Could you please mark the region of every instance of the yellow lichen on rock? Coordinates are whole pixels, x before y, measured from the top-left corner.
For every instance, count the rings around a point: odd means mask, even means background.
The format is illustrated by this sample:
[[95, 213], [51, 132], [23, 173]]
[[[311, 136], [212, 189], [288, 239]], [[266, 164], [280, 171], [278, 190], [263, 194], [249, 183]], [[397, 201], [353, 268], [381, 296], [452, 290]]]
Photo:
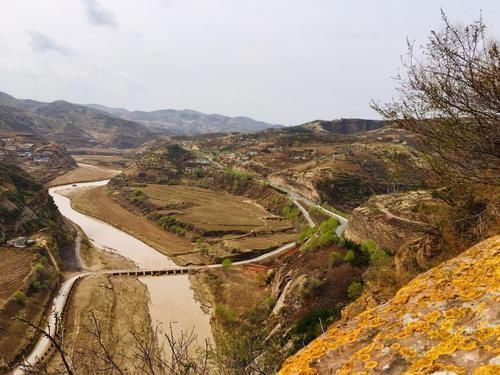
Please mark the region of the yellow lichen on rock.
[[471, 373], [479, 375], [500, 373], [500, 368], [494, 359], [498, 354], [499, 325], [496, 319], [500, 311], [498, 297], [500, 293], [500, 236], [495, 236], [475, 246], [454, 259], [450, 260], [419, 276], [405, 286], [386, 304], [369, 309], [350, 320], [344, 319], [332, 326], [328, 331], [285, 362], [279, 374], [313, 374], [390, 373], [427, 374], [437, 371], [446, 371], [458, 374]]

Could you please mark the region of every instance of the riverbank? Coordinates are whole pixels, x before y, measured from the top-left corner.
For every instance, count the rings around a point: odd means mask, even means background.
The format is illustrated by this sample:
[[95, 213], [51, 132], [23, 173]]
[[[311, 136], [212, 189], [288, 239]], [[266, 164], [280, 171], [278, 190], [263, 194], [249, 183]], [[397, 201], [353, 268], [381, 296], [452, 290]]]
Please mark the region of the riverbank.
[[88, 164], [78, 163], [78, 166], [74, 169], [50, 181], [46, 186], [51, 187], [75, 183], [86, 182], [109, 179], [114, 177], [120, 173], [120, 170], [101, 167]]
[[[108, 195], [106, 186], [74, 190], [62, 193], [71, 200], [71, 206], [77, 211], [86, 215], [94, 217], [107, 223], [137, 238], [152, 247], [160, 253], [175, 259], [176, 254], [189, 252], [194, 250], [193, 246], [190, 242], [163, 229], [152, 222], [125, 209]], [[188, 262], [182, 262], [178, 265], [184, 265]]]
[[[88, 238], [83, 237], [80, 252], [85, 267], [90, 270], [109, 269], [127, 269], [155, 267], [176, 267], [170, 259], [139, 240], [109, 224], [79, 213], [72, 208], [70, 199], [60, 194], [68, 191], [103, 186], [107, 181], [99, 181], [92, 183], [82, 183], [75, 187], [69, 185], [51, 189], [50, 193], [62, 214], [81, 228]], [[140, 277], [139, 279], [131, 276], [119, 277], [121, 279], [129, 278], [133, 283], [140, 282], [145, 289], [138, 290], [140, 300], [129, 291], [114, 289], [115, 296], [119, 299], [123, 298], [125, 304], [140, 305], [147, 311], [150, 330], [139, 334], [143, 337], [148, 336], [157, 325], [167, 330], [170, 323], [174, 323], [177, 330], [189, 332], [194, 328], [200, 339], [211, 338], [211, 330], [208, 315], [203, 312], [194, 297], [187, 275], [181, 276]], [[95, 290], [107, 285], [106, 288], [114, 287], [113, 283], [116, 276], [101, 276], [107, 283], [91, 283], [89, 287], [85, 287], [86, 278], [80, 281], [73, 291], [69, 304], [80, 305], [79, 299], [93, 301]], [[89, 309], [83, 308], [77, 311], [75, 307], [71, 318], [67, 318], [69, 324], [73, 324], [70, 329], [81, 329], [82, 316], [88, 315]], [[133, 311], [125, 311], [113, 316], [117, 323], [127, 328], [127, 317], [122, 323], [122, 315], [137, 314]], [[165, 337], [160, 337], [160, 345], [166, 345]], [[83, 285], [83, 292], [84, 298], [78, 296]], [[124, 263], [123, 257], [129, 258]], [[109, 331], [104, 333], [109, 337]], [[95, 276], [86, 276], [92, 279]]]
[[[64, 324], [65, 332], [65, 350], [75, 367], [81, 373], [93, 373], [97, 366], [103, 366], [103, 362], [96, 357], [92, 358], [87, 355], [93, 351], [100, 353], [99, 343], [96, 336], [97, 328], [94, 322], [94, 316], [98, 323], [102, 336], [103, 343], [110, 353], [120, 353], [114, 357], [117, 365], [130, 373], [135, 373], [134, 361], [130, 361], [134, 356], [135, 341], [132, 332], [145, 338], [152, 336], [153, 330], [148, 307], [149, 295], [147, 286], [136, 278], [128, 277], [107, 277], [103, 275], [97, 275], [82, 279], [72, 293], [72, 297], [69, 302]], [[55, 354], [50, 362], [49, 367], [54, 370], [60, 369], [62, 364], [59, 355]]]

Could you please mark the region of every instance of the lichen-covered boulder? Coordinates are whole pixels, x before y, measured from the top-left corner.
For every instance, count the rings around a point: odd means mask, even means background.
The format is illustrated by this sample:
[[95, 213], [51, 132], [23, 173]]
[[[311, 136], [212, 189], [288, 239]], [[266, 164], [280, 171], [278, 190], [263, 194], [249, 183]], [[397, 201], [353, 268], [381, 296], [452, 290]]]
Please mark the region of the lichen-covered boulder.
[[370, 309], [347, 321], [343, 320], [330, 327], [328, 331], [284, 363], [279, 374], [368, 374], [373, 373], [396, 374], [406, 373], [411, 374], [500, 374], [499, 320], [500, 314], [500, 234], [476, 245], [459, 256], [440, 265], [417, 277], [405, 286], [387, 303]]

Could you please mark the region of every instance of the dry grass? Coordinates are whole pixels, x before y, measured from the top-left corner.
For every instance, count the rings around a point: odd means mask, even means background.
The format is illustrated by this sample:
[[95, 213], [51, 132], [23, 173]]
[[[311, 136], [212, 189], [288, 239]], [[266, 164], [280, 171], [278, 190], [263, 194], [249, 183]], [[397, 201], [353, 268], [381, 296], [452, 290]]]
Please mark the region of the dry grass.
[[72, 206], [77, 210], [83, 213], [100, 219], [128, 233], [146, 243], [162, 253], [168, 256], [174, 255], [176, 253], [192, 250], [192, 246], [190, 242], [185, 239], [164, 230], [154, 223], [125, 209], [113, 200], [107, 193], [106, 186], [91, 189], [79, 190], [71, 193], [71, 198]]
[[[91, 311], [95, 314], [99, 321], [107, 343], [111, 349], [126, 355], [132, 355], [132, 336], [127, 333], [131, 331], [140, 332], [144, 330], [151, 331], [151, 324], [148, 307], [148, 294], [147, 287], [136, 278], [128, 277], [118, 277], [92, 276], [81, 281], [74, 290], [65, 319], [67, 350], [76, 354], [75, 359], [78, 363], [79, 359], [78, 352], [83, 348], [93, 347], [95, 341], [84, 327], [89, 327], [89, 318]], [[116, 345], [111, 342], [110, 337], [123, 337], [123, 341]], [[58, 356], [52, 359], [52, 365], [58, 365]]]
[[24, 249], [6, 248], [0, 247], [0, 307], [9, 298], [10, 298], [15, 291], [21, 289], [25, 283], [25, 279], [31, 274], [31, 264], [35, 255], [30, 250]]
[[79, 182], [84, 182], [100, 180], [109, 179], [115, 176], [120, 173], [116, 170], [93, 166], [81, 165], [67, 173], [56, 178], [48, 183], [48, 186], [55, 186], [62, 185]]
[[236, 267], [232, 270], [228, 272], [221, 270], [208, 270], [189, 276], [196, 294], [203, 305], [214, 307], [215, 304], [227, 306], [234, 310], [238, 316], [245, 314], [259, 307], [262, 308], [265, 306], [265, 300], [269, 293], [263, 283], [267, 269], [257, 270], [252, 267], [241, 266], [243, 267]]
[[205, 231], [241, 231], [246, 232], [257, 228], [268, 227], [276, 228], [289, 226], [290, 223], [265, 219], [271, 215], [262, 207], [247, 199], [226, 193], [201, 188], [178, 185], [149, 185], [142, 189], [152, 203], [159, 208], [174, 204], [186, 204], [192, 207], [182, 209], [179, 219]]

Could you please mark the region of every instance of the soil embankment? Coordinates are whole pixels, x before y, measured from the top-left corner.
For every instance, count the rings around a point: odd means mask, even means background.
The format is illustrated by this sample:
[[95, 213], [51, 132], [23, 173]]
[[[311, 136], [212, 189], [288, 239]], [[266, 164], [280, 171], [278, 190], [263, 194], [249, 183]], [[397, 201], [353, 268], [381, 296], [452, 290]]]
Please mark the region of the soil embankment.
[[121, 206], [112, 199], [108, 194], [105, 186], [95, 188], [75, 191], [70, 193], [73, 208], [80, 212], [104, 221], [124, 231], [146, 243], [163, 254], [168, 256], [172, 256], [176, 253], [189, 251], [193, 248], [189, 242], [171, 233], [164, 230], [155, 224], [143, 218], [132, 213]]

